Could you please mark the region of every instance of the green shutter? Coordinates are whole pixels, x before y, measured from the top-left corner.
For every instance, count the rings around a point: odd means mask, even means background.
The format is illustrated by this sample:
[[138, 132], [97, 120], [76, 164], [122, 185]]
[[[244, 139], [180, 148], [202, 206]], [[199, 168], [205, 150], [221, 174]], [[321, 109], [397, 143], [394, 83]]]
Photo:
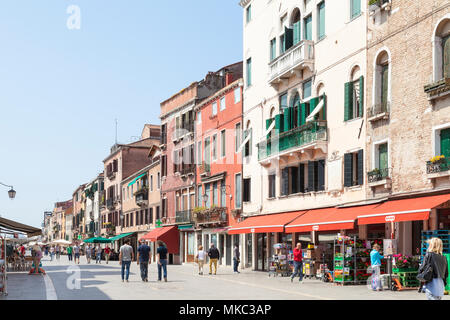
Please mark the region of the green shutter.
[[388, 94], [388, 89], [389, 85], [388, 80], [388, 75], [389, 65], [385, 65], [383, 66], [382, 67], [382, 75], [381, 98], [382, 106], [385, 107], [387, 106]]
[[285, 47], [285, 52], [293, 46], [293, 29], [287, 28], [285, 27], [284, 41]]
[[443, 53], [443, 78], [447, 78], [446, 79], [450, 78], [450, 35], [442, 39]]
[[300, 42], [301, 38], [301, 24], [299, 20], [298, 22], [294, 23], [293, 28], [293, 45], [295, 45]]
[[308, 17], [304, 19], [305, 26], [304, 29], [304, 39], [307, 40], [312, 40], [312, 17], [310, 14]]
[[247, 86], [250, 86], [252, 82], [251, 79], [251, 58], [250, 58], [248, 59], [247, 60]]
[[301, 106], [300, 118], [301, 116], [300, 121], [300, 125], [304, 125], [307, 117], [306, 112], [306, 103], [301, 103], [300, 108]]
[[359, 15], [361, 11], [361, 1], [363, 0], [351, 0], [351, 17], [353, 18]]
[[386, 169], [388, 166], [388, 146], [387, 144], [383, 144], [379, 146], [379, 169]]
[[291, 112], [290, 108], [286, 108], [285, 110], [284, 108], [284, 129], [285, 131], [289, 131], [290, 129], [290, 110]]
[[275, 127], [279, 132], [280, 133], [284, 131], [283, 114], [279, 114], [275, 116]]
[[[312, 113], [314, 109], [315, 109], [319, 102], [319, 97], [315, 97], [317, 98], [314, 98], [309, 101], [310, 105], [310, 113]], [[317, 116], [316, 114], [315, 119], [318, 119], [318, 115]]]
[[363, 116], [364, 104], [364, 78], [362, 75], [359, 80], [360, 99], [359, 110], [359, 116], [361, 117]]
[[322, 97], [324, 101], [324, 104], [322, 110], [322, 120], [326, 121], [327, 120], [326, 113], [326, 107], [327, 101], [325, 93], [324, 95], [323, 93]]
[[441, 150], [440, 155], [444, 155], [446, 159], [446, 160], [450, 158], [450, 127], [449, 129], [441, 130], [440, 133], [440, 148]]
[[347, 153], [345, 154], [344, 155], [344, 187], [350, 187], [353, 185], [352, 181], [353, 177], [353, 154], [351, 153]]
[[344, 120], [346, 121], [352, 119], [353, 119], [353, 83], [351, 82], [347, 82], [349, 83], [345, 83], [345, 88], [344, 113]]
[[[266, 122], [266, 130], [269, 128], [273, 120], [274, 119], [267, 119]], [[270, 139], [270, 133], [267, 134], [267, 139]]]

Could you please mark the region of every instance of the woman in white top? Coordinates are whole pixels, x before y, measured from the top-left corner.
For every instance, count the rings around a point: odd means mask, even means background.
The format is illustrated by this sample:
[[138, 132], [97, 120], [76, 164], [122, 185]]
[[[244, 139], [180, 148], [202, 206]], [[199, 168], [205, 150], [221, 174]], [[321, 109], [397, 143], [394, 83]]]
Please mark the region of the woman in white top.
[[196, 257], [199, 269], [199, 275], [203, 275], [203, 268], [205, 261], [206, 257], [206, 253], [203, 249], [203, 247], [201, 244], [198, 249], [198, 252]]

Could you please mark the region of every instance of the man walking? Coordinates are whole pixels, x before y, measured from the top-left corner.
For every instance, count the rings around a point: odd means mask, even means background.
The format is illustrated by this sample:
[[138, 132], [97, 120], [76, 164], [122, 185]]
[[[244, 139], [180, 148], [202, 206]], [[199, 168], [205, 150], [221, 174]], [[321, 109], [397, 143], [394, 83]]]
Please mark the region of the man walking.
[[233, 257], [233, 261], [234, 273], [241, 273], [238, 270], [238, 266], [240, 262], [240, 253], [238, 244], [235, 244]]
[[53, 261], [53, 257], [54, 257], [55, 250], [54, 246], [51, 246], [50, 251], [50, 255], [51, 261]]
[[296, 249], [295, 247], [293, 251], [294, 259], [294, 271], [292, 275], [291, 276], [291, 281], [292, 283], [294, 278], [298, 273], [299, 277], [299, 282], [301, 282], [303, 278], [303, 271], [302, 254], [301, 243], [297, 243]]
[[219, 250], [214, 246], [214, 243], [211, 243], [210, 248], [208, 251], [208, 255], [210, 259], [209, 267], [210, 269], [209, 273], [211, 276], [212, 272], [212, 265], [214, 265], [214, 275], [216, 275], [217, 269], [217, 263], [220, 256]]
[[59, 245], [57, 245], [55, 249], [56, 253], [56, 258], [59, 262], [60, 259], [61, 249]]
[[91, 257], [92, 253], [90, 245], [88, 244], [86, 247], [85, 252], [87, 263], [90, 264]]
[[141, 277], [143, 282], [148, 282], [148, 265], [150, 261], [150, 247], [146, 244], [144, 240], [140, 240], [140, 245], [137, 250], [137, 264], [141, 266], [140, 267]]
[[158, 274], [158, 281], [161, 281], [161, 269], [163, 269], [164, 275], [164, 281], [167, 282], [167, 255], [168, 251], [163, 242], [162, 241], [158, 241], [159, 246], [157, 250], [157, 254]]
[[[122, 282], [124, 282], [124, 274], [126, 282], [128, 282], [131, 261], [134, 260], [134, 256], [133, 249], [130, 245], [130, 240], [126, 239], [124, 243], [125, 244], [121, 246], [119, 250], [119, 263], [121, 266], [121, 274]], [[125, 272], [125, 268], [126, 270], [126, 275]]]
[[72, 250], [73, 252], [72, 247], [70, 244], [67, 248], [67, 253], [69, 262], [70, 261], [72, 261]]
[[111, 250], [107, 244], [104, 251], [105, 253], [105, 257], [106, 263], [107, 265], [110, 257]]
[[80, 262], [80, 248], [78, 244], [77, 242], [73, 248], [74, 258], [74, 262], [77, 263], [77, 258], [78, 260], [78, 265]]
[[102, 248], [101, 249], [100, 244], [98, 244], [95, 250], [96, 258], [96, 265], [97, 263], [101, 264], [101, 260]]

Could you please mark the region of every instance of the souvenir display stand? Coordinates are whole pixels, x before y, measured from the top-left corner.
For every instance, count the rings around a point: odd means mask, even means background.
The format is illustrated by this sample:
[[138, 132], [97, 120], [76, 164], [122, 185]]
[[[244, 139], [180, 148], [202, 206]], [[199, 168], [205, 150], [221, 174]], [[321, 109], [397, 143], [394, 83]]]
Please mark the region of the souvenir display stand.
[[342, 236], [338, 235], [335, 239], [334, 244], [334, 266], [333, 281], [338, 284], [344, 285], [349, 284], [353, 284], [355, 280], [356, 276], [356, 271], [355, 267], [356, 259], [355, 251], [356, 247], [355, 245], [356, 237], [352, 237]]
[[7, 286], [6, 265], [6, 242], [5, 238], [0, 235], [0, 294], [5, 296], [8, 294], [7, 291]]
[[269, 266], [269, 278], [271, 275], [276, 276], [286, 276], [284, 277], [290, 276], [292, 272], [291, 268], [293, 259], [293, 256], [290, 249], [291, 249], [289, 245], [285, 243], [279, 243], [273, 245], [275, 252], [270, 261]]

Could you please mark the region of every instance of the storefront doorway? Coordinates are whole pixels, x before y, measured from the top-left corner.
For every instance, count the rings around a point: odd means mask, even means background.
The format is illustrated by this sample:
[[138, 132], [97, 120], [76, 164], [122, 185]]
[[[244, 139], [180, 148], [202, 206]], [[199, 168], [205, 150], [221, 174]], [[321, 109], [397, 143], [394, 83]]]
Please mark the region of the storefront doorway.
[[250, 234], [246, 234], [246, 246], [247, 258], [247, 262], [246, 266], [249, 267], [253, 266], [252, 265], [252, 254], [253, 246], [252, 242], [253, 238], [253, 236], [250, 232]]
[[187, 254], [186, 258], [187, 262], [194, 262], [195, 250], [195, 236], [194, 232], [186, 232], [185, 237], [186, 235], [187, 241], [186, 248]]
[[230, 235], [226, 235], [226, 245], [225, 243], [226, 249], [226, 265], [231, 265], [231, 248], [232, 236]]
[[256, 270], [259, 271], [266, 271], [268, 270], [267, 251], [267, 234], [265, 233], [260, 233], [256, 235], [257, 239], [256, 253], [257, 257], [257, 263]]
[[224, 234], [219, 234], [219, 238], [220, 248], [218, 248], [220, 253], [220, 255], [219, 264], [223, 264], [223, 260], [224, 250], [225, 245], [224, 244], [225, 238]]

